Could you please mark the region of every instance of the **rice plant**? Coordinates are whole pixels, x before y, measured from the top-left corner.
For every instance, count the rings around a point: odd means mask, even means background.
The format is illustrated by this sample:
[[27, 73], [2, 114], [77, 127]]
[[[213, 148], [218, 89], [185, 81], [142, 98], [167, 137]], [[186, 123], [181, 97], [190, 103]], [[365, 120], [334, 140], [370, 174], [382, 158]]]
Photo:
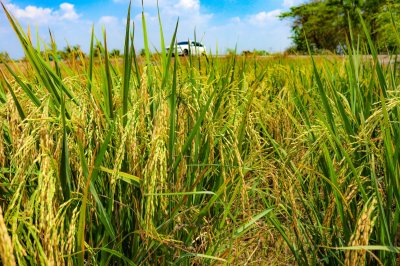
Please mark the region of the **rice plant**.
[[[221, 58], [210, 54], [204, 57], [172, 57], [173, 51], [166, 52], [160, 14], [161, 52], [151, 57], [147, 39], [145, 17], [142, 12], [145, 53], [144, 59], [137, 56], [133, 29], [130, 23], [130, 6], [128, 12], [122, 64], [109, 57], [106, 33], [98, 41], [92, 31], [89, 57], [72, 62], [58, 60], [55, 42], [41, 47], [55, 59], [53, 63], [41, 55], [13, 16], [2, 6], [25, 52], [27, 63], [4, 62], [1, 66], [0, 93], [0, 260], [5, 265], [251, 265], [315, 265], [397, 264], [399, 251], [400, 108], [398, 65], [380, 63], [371, 40], [365, 45], [351, 45], [346, 57], [277, 57], [263, 58], [232, 55]], [[361, 55], [368, 50], [374, 56], [371, 60]], [[176, 42], [177, 23], [170, 44]], [[94, 58], [95, 48], [104, 57]]]

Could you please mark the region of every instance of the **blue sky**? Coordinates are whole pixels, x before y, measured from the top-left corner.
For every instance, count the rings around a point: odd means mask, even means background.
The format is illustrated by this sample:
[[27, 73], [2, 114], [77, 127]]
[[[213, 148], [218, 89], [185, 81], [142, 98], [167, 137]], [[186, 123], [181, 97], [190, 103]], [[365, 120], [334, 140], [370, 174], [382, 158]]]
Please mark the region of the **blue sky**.
[[[178, 40], [193, 39], [195, 29], [197, 39], [201, 39], [208, 49], [215, 53], [218, 48], [218, 53], [224, 53], [227, 48], [234, 48], [236, 44], [239, 51], [257, 49], [267, 50], [273, 52], [282, 51], [291, 44], [290, 35], [290, 23], [286, 21], [280, 21], [277, 17], [282, 11], [286, 11], [290, 6], [305, 2], [305, 0], [255, 0], [251, 1], [231, 0], [158, 0], [163, 25], [164, 35], [168, 44], [176, 22], [179, 16]], [[91, 28], [94, 24], [96, 36], [101, 39], [103, 27], [106, 31], [108, 44], [110, 48], [122, 49], [127, 8], [129, 0], [114, 0], [86, 1], [66, 0], [62, 1], [38, 0], [3, 0], [4, 4], [18, 20], [25, 30], [30, 25], [32, 31], [38, 31], [43, 42], [49, 43], [48, 29], [52, 30], [60, 50], [66, 46], [79, 44], [86, 52], [89, 45]], [[6, 51], [14, 58], [22, 57], [23, 53], [17, 40], [5, 17], [3, 10], [0, 10], [0, 51]], [[153, 50], [159, 49], [160, 45], [156, 0], [143, 0], [150, 43]], [[141, 15], [142, 9], [141, 0], [134, 0], [131, 16], [135, 27], [135, 47], [140, 50], [143, 46]]]

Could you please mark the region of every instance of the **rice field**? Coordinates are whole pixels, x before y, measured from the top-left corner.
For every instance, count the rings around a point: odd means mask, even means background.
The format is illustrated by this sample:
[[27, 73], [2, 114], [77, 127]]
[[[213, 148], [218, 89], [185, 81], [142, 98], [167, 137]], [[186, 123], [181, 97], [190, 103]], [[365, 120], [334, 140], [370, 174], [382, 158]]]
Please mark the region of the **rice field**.
[[[400, 84], [398, 64], [380, 64], [373, 43], [351, 45], [345, 57], [284, 57], [229, 56], [175, 57], [166, 53], [164, 37], [160, 30], [161, 50], [153, 55], [148, 48], [145, 25], [145, 57], [138, 57], [128, 11], [125, 45], [122, 61], [109, 57], [106, 34], [98, 41], [92, 34], [92, 49], [86, 58], [81, 54], [69, 61], [57, 60], [55, 43], [37, 45], [9, 14], [9, 19], [25, 51], [27, 63], [4, 62], [0, 68], [0, 260], [3, 265], [314, 265], [395, 265], [399, 263], [400, 211]], [[44, 49], [56, 59], [53, 63], [39, 51]], [[94, 58], [96, 43], [100, 50], [101, 57]], [[371, 60], [363, 56], [368, 50], [373, 55]], [[176, 42], [175, 34], [167, 43]]]

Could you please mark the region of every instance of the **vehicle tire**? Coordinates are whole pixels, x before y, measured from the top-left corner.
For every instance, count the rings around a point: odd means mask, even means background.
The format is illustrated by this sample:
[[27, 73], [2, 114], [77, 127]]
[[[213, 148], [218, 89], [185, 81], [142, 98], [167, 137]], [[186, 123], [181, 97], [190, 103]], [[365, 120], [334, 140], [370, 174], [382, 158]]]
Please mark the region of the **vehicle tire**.
[[189, 52], [187, 49], [183, 49], [185, 50], [183, 52], [184, 56], [188, 56]]

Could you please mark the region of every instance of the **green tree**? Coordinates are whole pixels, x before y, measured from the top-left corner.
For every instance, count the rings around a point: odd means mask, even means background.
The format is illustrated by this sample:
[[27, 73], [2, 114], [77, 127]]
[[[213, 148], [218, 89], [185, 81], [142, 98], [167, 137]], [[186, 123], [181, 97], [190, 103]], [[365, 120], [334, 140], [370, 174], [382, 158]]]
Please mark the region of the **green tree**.
[[85, 55], [81, 49], [80, 45], [76, 45], [72, 46], [72, 47], [68, 45], [68, 46], [64, 48], [63, 53], [62, 52], [63, 59], [78, 59], [82, 57], [85, 57]]
[[400, 37], [400, 3], [391, 2], [386, 5], [381, 7], [379, 11], [374, 17], [376, 23], [376, 27], [374, 33], [377, 39], [377, 44], [378, 48], [382, 51], [389, 50], [387, 51], [392, 52], [399, 53]]
[[326, 49], [331, 50], [335, 50], [338, 45], [346, 41], [346, 31], [344, 25], [344, 9], [340, 3], [332, 1], [312, 1], [312, 2], [293, 7], [287, 12], [281, 14], [281, 18], [293, 18], [292, 27], [292, 39], [298, 51], [306, 52], [307, 50], [306, 40], [307, 40], [312, 50]]
[[[333, 51], [337, 49], [338, 45], [346, 44], [347, 40], [350, 40], [350, 27], [356, 40], [365, 36], [359, 18], [358, 11], [359, 9], [367, 26], [373, 41], [377, 42], [382, 34], [381, 28], [384, 22], [379, 20], [376, 14], [380, 13], [383, 7], [388, 4], [385, 0], [315, 0], [290, 8], [290, 11], [282, 13], [280, 19], [292, 19], [292, 38], [295, 46], [298, 51], [307, 51], [306, 39], [312, 50], [321, 50], [325, 49]], [[397, 2], [399, 0], [391, 0]]]

